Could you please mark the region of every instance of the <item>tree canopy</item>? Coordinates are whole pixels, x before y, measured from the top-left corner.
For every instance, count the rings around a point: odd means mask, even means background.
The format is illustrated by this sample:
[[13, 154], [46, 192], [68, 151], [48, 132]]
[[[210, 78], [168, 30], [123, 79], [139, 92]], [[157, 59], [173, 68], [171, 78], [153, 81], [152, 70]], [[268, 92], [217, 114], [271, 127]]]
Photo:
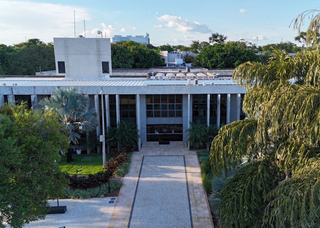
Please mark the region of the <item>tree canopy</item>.
[[111, 45], [112, 57], [112, 64], [113, 68], [151, 68], [157, 66], [162, 66], [163, 62], [160, 56], [159, 52], [149, 45], [148, 47], [142, 44], [132, 41], [121, 41]]
[[256, 62], [247, 62], [240, 65], [233, 71], [233, 79], [248, 89], [244, 99], [243, 109], [249, 118], [231, 123], [221, 128], [218, 135], [212, 142], [210, 156], [213, 171], [218, 176], [240, 165], [244, 159], [248, 160], [247, 164], [240, 167], [239, 171], [227, 181], [225, 186], [221, 192], [221, 199], [219, 208], [220, 224], [225, 227], [319, 227], [320, 193], [319, 157], [320, 153], [319, 139], [320, 135], [320, 109], [319, 74], [320, 54], [319, 50], [298, 52], [294, 57], [287, 56], [285, 52], [274, 49], [274, 54], [266, 65]]
[[209, 45], [202, 49], [202, 50], [198, 56], [196, 56], [196, 60], [199, 66], [207, 68], [233, 68], [245, 62], [250, 61], [257, 61], [258, 58], [253, 51], [245, 49], [239, 46], [237, 42], [229, 42], [224, 44], [222, 43], [217, 43], [213, 45]]
[[68, 146], [67, 137], [59, 132], [63, 127], [57, 120], [57, 115], [52, 112], [35, 112], [32, 110], [27, 110], [24, 105], [18, 106], [3, 105], [0, 109], [0, 227], [5, 227], [5, 222], [14, 227], [22, 227], [23, 224], [43, 218], [48, 210], [47, 199], [53, 199], [61, 196], [63, 189], [67, 183], [65, 176], [61, 172], [58, 165], [60, 159], [59, 150], [65, 150]]

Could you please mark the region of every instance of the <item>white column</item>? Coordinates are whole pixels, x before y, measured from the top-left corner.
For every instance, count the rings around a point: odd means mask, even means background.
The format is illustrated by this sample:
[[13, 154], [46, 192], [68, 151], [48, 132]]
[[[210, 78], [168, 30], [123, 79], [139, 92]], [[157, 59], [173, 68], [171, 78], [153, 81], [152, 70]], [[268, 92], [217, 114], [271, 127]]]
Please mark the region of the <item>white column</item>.
[[210, 94], [207, 94], [207, 126], [210, 126]]
[[105, 101], [106, 117], [106, 124], [107, 128], [110, 127], [110, 110], [109, 99], [109, 95], [105, 95]]
[[15, 105], [15, 95], [11, 94], [9, 95], [7, 95], [8, 103], [10, 103], [14, 105]]
[[240, 120], [241, 106], [241, 94], [237, 94], [237, 113], [236, 111], [237, 116], [236, 119], [239, 120]]
[[100, 113], [99, 100], [99, 95], [94, 95], [95, 105], [95, 109], [97, 117], [97, 124], [96, 133], [99, 140], [99, 137], [101, 133], [100, 117]]
[[101, 94], [101, 100], [102, 122], [102, 150], [103, 164], [103, 168], [105, 168], [106, 162], [106, 150], [105, 133], [105, 124], [104, 107], [104, 101], [103, 96], [105, 95]]
[[[138, 93], [136, 96], [136, 122], [137, 128], [139, 132], [139, 136], [141, 133], [141, 129], [140, 114], [140, 96]], [[139, 137], [138, 142], [138, 151], [140, 151], [141, 147], [141, 137]]]
[[119, 94], [116, 94], [116, 121], [118, 125], [120, 122], [120, 101]]
[[[188, 94], [188, 130], [190, 128], [191, 116], [191, 96], [192, 95]], [[190, 150], [190, 144], [188, 139], [188, 150]]]
[[220, 113], [221, 99], [221, 94], [217, 94], [217, 127], [220, 128]]
[[226, 122], [227, 124], [230, 123], [230, 108], [231, 98], [231, 94], [227, 94], [227, 108], [226, 112], [227, 112], [226, 118]]
[[[83, 95], [87, 98], [87, 105], [86, 112], [90, 111], [89, 110], [90, 104], [89, 95], [87, 94]], [[87, 130], [86, 135], [86, 140], [88, 144], [89, 138], [89, 133]], [[87, 154], [90, 154], [91, 152], [91, 148], [90, 150], [89, 146], [87, 146]]]
[[31, 104], [34, 110], [35, 109], [36, 109], [38, 105], [38, 102], [37, 95], [31, 95]]
[[0, 107], [3, 103], [4, 105], [4, 95], [0, 94]]

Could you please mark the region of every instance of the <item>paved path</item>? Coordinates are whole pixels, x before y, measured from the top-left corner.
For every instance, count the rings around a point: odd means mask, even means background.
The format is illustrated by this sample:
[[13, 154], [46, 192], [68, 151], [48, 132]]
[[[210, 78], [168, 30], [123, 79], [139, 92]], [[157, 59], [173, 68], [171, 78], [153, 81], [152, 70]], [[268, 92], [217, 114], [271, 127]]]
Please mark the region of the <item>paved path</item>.
[[[67, 228], [86, 228], [90, 227], [99, 228], [103, 228], [107, 227], [114, 207], [114, 203], [109, 203], [110, 200], [117, 197], [107, 197], [103, 198], [79, 199], [59, 199], [59, 206], [67, 206], [67, 210], [65, 214], [52, 214], [46, 215], [46, 219], [30, 223], [22, 227], [43, 228], [57, 228], [65, 226]], [[56, 207], [56, 201], [49, 200], [49, 204]]]
[[[153, 224], [154, 221], [152, 215], [157, 215], [157, 219], [164, 218], [162, 223], [166, 223], [166, 210], [172, 210], [171, 205], [167, 208], [154, 196], [149, 198], [147, 192], [145, 195], [143, 189], [148, 192], [153, 190], [145, 190], [148, 188], [147, 179], [143, 178], [153, 178], [152, 182], [156, 182], [154, 177], [158, 175], [157, 179], [169, 178], [173, 183], [177, 185], [179, 189], [168, 187], [167, 191], [178, 197], [179, 204], [176, 205], [175, 209], [177, 213], [184, 211], [178, 218], [184, 217], [186, 221], [179, 226], [175, 223], [168, 223], [161, 227], [184, 227], [205, 228], [212, 228], [213, 226], [211, 215], [205, 192], [203, 188], [200, 169], [197, 154], [193, 151], [188, 151], [185, 145], [181, 142], [173, 142], [169, 145], [160, 145], [156, 142], [149, 142], [144, 144], [140, 152], [133, 153], [132, 162], [129, 173], [125, 177], [109, 224], [109, 228], [122, 227], [138, 227], [146, 224], [146, 227], [158, 227], [158, 224]], [[169, 174], [165, 172], [153, 172], [151, 168], [154, 161], [156, 166], [160, 165], [155, 161], [172, 157], [173, 154], [177, 159], [169, 172]], [[174, 197], [162, 195], [160, 199], [169, 201]], [[150, 205], [144, 205], [146, 202], [141, 201], [142, 197], [148, 197]], [[185, 164], [185, 174], [183, 178], [183, 167], [181, 158], [184, 158]], [[185, 191], [189, 192], [189, 212], [188, 209], [188, 203], [185, 201], [188, 200]], [[142, 162], [147, 158], [147, 165], [144, 167]], [[172, 191], [181, 191], [180, 195]], [[183, 182], [187, 188], [182, 188]], [[159, 181], [160, 186], [164, 181]], [[143, 212], [146, 216], [141, 216]], [[166, 186], [172, 186], [170, 183]], [[141, 177], [139, 181], [139, 173]]]

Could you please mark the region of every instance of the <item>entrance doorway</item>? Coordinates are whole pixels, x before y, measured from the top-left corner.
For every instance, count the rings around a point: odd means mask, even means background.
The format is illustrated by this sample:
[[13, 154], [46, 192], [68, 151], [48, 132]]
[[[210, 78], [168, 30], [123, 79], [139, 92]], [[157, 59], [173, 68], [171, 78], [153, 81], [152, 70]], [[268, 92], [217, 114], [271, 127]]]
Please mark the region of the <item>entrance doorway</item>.
[[157, 124], [155, 125], [147, 125], [147, 141], [182, 141], [183, 139], [183, 125], [181, 124]]

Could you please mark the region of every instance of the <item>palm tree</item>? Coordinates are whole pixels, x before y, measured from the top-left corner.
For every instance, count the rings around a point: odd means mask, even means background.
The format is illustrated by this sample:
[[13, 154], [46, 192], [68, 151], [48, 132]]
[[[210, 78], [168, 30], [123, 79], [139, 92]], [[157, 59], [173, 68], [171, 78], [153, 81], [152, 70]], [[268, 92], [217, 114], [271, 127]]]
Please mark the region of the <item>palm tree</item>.
[[207, 126], [203, 124], [190, 122], [190, 128], [186, 130], [188, 133], [188, 140], [191, 146], [198, 149], [201, 148], [203, 148], [206, 144], [208, 140], [208, 131]]
[[233, 74], [233, 79], [247, 88], [243, 108], [249, 118], [244, 120], [231, 123], [221, 128], [211, 145], [210, 158], [213, 171], [215, 175], [220, 176], [241, 163], [244, 158], [248, 159], [248, 163], [240, 168], [238, 172], [228, 180], [220, 193], [219, 216], [221, 226], [228, 227], [320, 227], [320, 220], [318, 216], [320, 209], [320, 161], [319, 156], [320, 152], [320, 84], [319, 75], [320, 54], [318, 50], [301, 52], [294, 57], [287, 57], [284, 52], [274, 50], [275, 55], [271, 57], [267, 66], [259, 63], [245, 63], [236, 68]]
[[66, 131], [64, 132], [68, 137], [68, 143], [78, 144], [80, 137], [80, 133], [85, 133], [94, 130], [96, 126], [96, 117], [94, 109], [88, 110], [88, 98], [81, 94], [77, 93], [76, 89], [72, 88], [68, 89], [59, 89], [52, 94], [50, 98], [46, 98], [38, 103], [43, 106], [47, 110], [51, 109], [58, 114], [60, 118], [60, 122], [66, 126]]
[[131, 150], [137, 143], [140, 136], [139, 137], [139, 132], [135, 124], [131, 122], [121, 121], [118, 125], [117, 133], [116, 133], [115, 137], [119, 143], [121, 147], [122, 147], [127, 151], [131, 151]]

